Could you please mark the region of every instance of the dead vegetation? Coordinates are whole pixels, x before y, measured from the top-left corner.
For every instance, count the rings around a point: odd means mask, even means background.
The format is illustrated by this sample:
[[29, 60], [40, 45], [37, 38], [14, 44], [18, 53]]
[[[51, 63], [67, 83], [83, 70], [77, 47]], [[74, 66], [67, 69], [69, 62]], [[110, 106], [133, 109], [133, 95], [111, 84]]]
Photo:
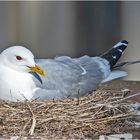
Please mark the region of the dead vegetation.
[[0, 101], [0, 136], [4, 137], [9, 136], [31, 137], [31, 136], [35, 138], [39, 137], [50, 138], [50, 139], [55, 138], [63, 139], [96, 138], [100, 135], [106, 134], [121, 133], [125, 130], [125, 131], [129, 130], [134, 127], [133, 121], [137, 118], [138, 114], [138, 108], [132, 106], [136, 103], [128, 100], [132, 96], [126, 96], [126, 92], [118, 91], [101, 90], [97, 90], [97, 91], [87, 96], [79, 98], [53, 101], [48, 101], [16, 102], [12, 102]]

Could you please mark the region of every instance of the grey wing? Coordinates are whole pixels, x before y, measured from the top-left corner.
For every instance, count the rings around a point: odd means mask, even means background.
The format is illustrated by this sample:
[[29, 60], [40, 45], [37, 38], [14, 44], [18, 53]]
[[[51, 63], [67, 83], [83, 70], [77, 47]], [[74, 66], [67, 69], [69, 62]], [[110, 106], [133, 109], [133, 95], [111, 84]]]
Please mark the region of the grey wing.
[[[46, 96], [48, 97], [42, 97], [45, 98], [56, 98], [54, 97], [58, 98], [58, 95], [60, 98], [64, 97], [74, 97], [81, 96], [86, 94], [90, 91], [96, 88], [98, 84], [102, 83], [101, 82], [104, 78], [104, 72], [99, 62], [97, 61], [101, 61], [103, 60], [98, 57], [92, 57], [85, 56], [80, 58], [74, 59], [71, 58], [66, 56], [62, 56], [54, 59], [40, 59], [36, 60], [36, 63], [44, 69], [46, 73], [46, 77], [43, 77], [41, 76], [43, 83], [42, 85], [37, 82], [36, 83], [39, 88], [40, 86], [40, 89], [43, 89], [43, 94], [46, 90]], [[59, 95], [57, 94], [60, 94], [60, 97]], [[56, 95], [55, 93], [56, 91]], [[50, 97], [49, 95], [50, 93]]]

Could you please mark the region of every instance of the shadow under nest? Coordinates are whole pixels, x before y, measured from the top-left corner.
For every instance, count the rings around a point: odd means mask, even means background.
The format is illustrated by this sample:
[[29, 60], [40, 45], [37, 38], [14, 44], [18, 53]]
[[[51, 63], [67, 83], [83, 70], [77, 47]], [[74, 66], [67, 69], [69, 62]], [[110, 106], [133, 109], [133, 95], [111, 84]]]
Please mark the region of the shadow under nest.
[[12, 136], [27, 137], [31, 137], [38, 138], [36, 137], [53, 138], [58, 138], [60, 139], [65, 138], [73, 139], [84, 138], [97, 138], [101, 135], [106, 134], [121, 133], [126, 131], [134, 127], [134, 121], [138, 115], [138, 108], [140, 107], [135, 107], [136, 102], [129, 100], [130, 96], [126, 96], [126, 93], [121, 91], [115, 91], [99, 89], [98, 90], [87, 96], [82, 97], [78, 98], [52, 101], [40, 101], [36, 100], [31, 102], [25, 101], [27, 102], [14, 102], [0, 101], [0, 137]]

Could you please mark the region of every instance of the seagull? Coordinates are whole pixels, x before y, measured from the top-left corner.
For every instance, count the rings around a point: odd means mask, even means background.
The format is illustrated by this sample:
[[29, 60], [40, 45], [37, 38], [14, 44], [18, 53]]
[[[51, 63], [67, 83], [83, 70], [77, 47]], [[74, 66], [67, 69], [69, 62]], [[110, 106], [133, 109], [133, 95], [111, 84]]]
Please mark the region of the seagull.
[[[79, 58], [71, 58], [67, 56], [60, 56], [53, 59], [34, 59], [34, 56], [30, 50], [22, 46], [13, 46], [8, 48], [1, 52], [0, 57], [0, 100], [17, 101], [22, 101], [29, 100], [29, 101], [37, 99], [40, 100], [61, 99], [78, 97], [83, 96], [87, 94], [96, 89], [98, 85], [105, 82], [110, 81], [114, 79], [123, 77], [128, 75], [127, 72], [118, 69], [121, 67], [128, 64], [131, 64], [131, 62], [126, 62], [116, 65], [117, 62], [126, 48], [128, 44], [127, 40], [123, 40], [118, 43], [109, 50], [102, 55], [95, 57], [91, 57], [86, 55]], [[140, 61], [135, 61], [134, 63], [139, 63]]]

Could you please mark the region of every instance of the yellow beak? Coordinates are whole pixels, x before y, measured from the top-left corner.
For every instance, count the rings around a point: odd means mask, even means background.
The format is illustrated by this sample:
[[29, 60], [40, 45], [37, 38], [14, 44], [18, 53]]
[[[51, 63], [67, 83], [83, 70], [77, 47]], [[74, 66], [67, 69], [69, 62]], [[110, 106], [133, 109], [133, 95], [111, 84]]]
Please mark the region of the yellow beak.
[[37, 65], [33, 66], [35, 67], [30, 67], [31, 70], [43, 76], [45, 76], [45, 71]]

